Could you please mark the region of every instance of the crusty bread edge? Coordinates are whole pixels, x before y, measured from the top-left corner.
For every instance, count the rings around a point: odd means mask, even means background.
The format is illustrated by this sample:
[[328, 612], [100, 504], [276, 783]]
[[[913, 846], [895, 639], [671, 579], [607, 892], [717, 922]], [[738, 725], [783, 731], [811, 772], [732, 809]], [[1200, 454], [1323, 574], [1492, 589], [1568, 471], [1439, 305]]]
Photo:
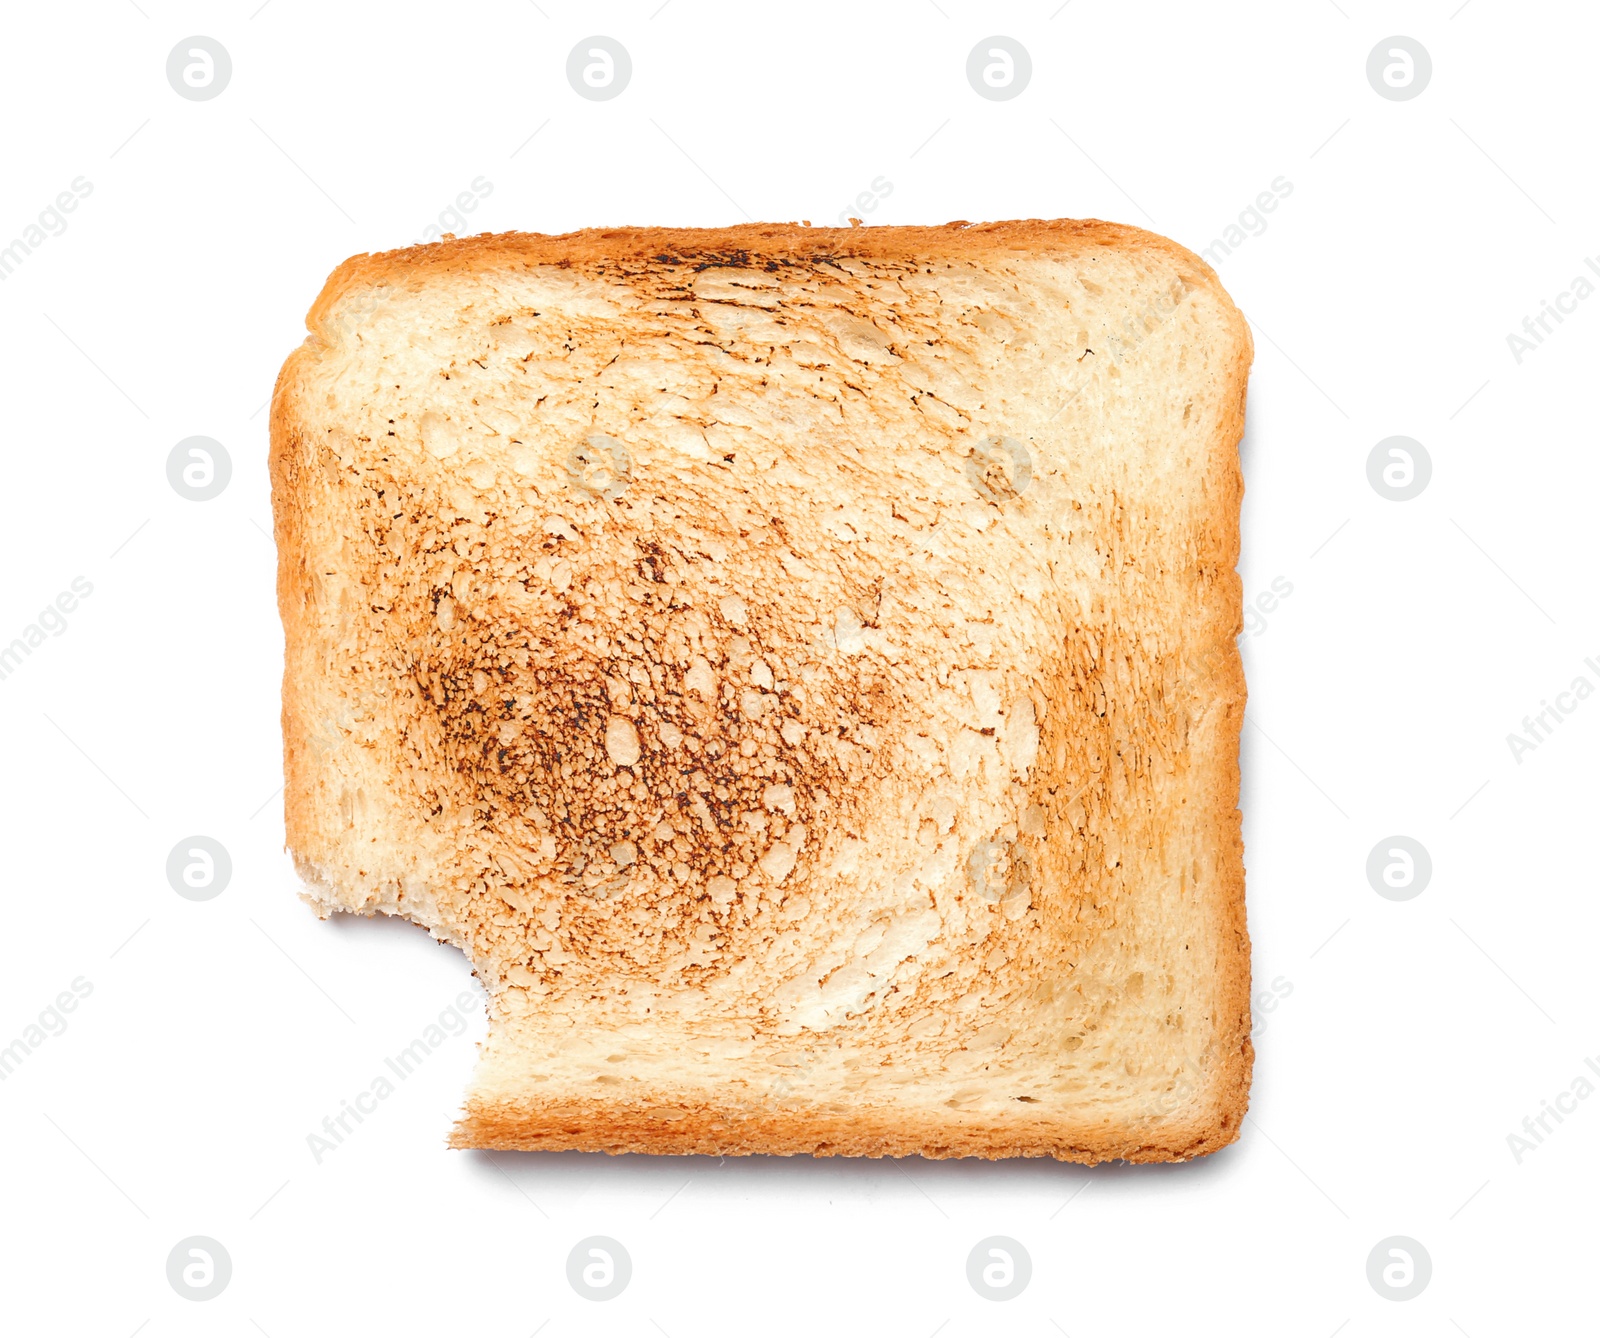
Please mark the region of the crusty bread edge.
[[1133, 1162], [1178, 1162], [1211, 1153], [1236, 1140], [1237, 1120], [1189, 1131], [1159, 1125], [1147, 1139], [1134, 1135], [1098, 1140], [1065, 1141], [1048, 1120], [981, 1123], [946, 1123], [878, 1114], [874, 1119], [778, 1112], [754, 1118], [725, 1118], [714, 1113], [681, 1111], [639, 1108], [622, 1111], [600, 1101], [541, 1111], [532, 1120], [511, 1103], [474, 1107], [449, 1135], [448, 1146], [458, 1149], [639, 1153], [657, 1155], [783, 1155], [1002, 1159], [1039, 1156], [1091, 1165], [1114, 1160]]
[[[1233, 307], [1214, 270], [1193, 252], [1163, 236], [1133, 226], [1091, 219], [1062, 219], [849, 228], [808, 227], [799, 224], [759, 223], [717, 228], [614, 227], [585, 229], [564, 234], [484, 233], [347, 258], [329, 276], [306, 319], [313, 337], [321, 334], [344, 296], [380, 284], [400, 285], [437, 270], [479, 272], [547, 264], [580, 266], [589, 262], [654, 261], [737, 265], [742, 257], [815, 261], [823, 257], [886, 259], [924, 256], [931, 250], [942, 256], [1013, 251], [1033, 255], [1046, 248], [1101, 247], [1162, 252]], [[1247, 369], [1251, 339], [1241, 317]]]
[[1223, 658], [1217, 673], [1217, 694], [1227, 715], [1223, 734], [1231, 745], [1218, 755], [1219, 777], [1213, 821], [1218, 825], [1218, 873], [1223, 885], [1219, 907], [1218, 1045], [1222, 1053], [1195, 1117], [1193, 1156], [1211, 1152], [1238, 1140], [1247, 1111], [1255, 1055], [1251, 1034], [1252, 958], [1247, 922], [1242, 814], [1238, 806], [1241, 786], [1240, 748], [1248, 691], [1237, 639], [1243, 627], [1243, 589], [1237, 566], [1241, 550], [1241, 526], [1244, 480], [1238, 449], [1244, 434], [1249, 372], [1253, 358], [1253, 341], [1247, 320], [1222, 287], [1213, 270], [1197, 257], [1179, 247], [1207, 276], [1235, 326], [1239, 348], [1229, 374], [1227, 401], [1234, 407], [1229, 421], [1219, 426], [1213, 459], [1220, 462], [1229, 487], [1217, 521], [1218, 565], [1229, 594]]

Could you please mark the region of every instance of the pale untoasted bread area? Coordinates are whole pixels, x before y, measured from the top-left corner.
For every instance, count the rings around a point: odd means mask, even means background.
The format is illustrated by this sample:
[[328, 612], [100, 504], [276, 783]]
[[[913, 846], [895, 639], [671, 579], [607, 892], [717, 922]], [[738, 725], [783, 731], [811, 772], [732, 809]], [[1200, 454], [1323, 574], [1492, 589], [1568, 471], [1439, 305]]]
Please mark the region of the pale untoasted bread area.
[[1237, 810], [1239, 440], [1250, 345], [1246, 327], [1206, 266], [1172, 243], [1114, 225], [1029, 223], [960, 229], [642, 231], [477, 239], [350, 261], [329, 282], [273, 402], [273, 478], [287, 647], [284, 702], [288, 842], [319, 909], [406, 914], [467, 951], [491, 995], [491, 1026], [456, 1146], [1181, 1159], [1235, 1138], [1249, 1079], [1248, 961]]

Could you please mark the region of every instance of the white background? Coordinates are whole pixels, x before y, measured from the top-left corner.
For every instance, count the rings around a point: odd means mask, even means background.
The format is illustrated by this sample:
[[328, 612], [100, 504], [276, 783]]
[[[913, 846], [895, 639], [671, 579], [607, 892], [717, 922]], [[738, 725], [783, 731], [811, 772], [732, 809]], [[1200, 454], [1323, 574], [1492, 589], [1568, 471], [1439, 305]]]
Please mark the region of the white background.
[[[0, 242], [18, 235], [80, 175], [93, 193], [0, 284], [5, 479], [0, 644], [81, 575], [94, 591], [0, 686], [6, 850], [0, 1046], [21, 1035], [76, 977], [93, 992], [0, 1083], [0, 1327], [25, 1334], [750, 1334], [1508, 1334], [1592, 1328], [1599, 1098], [1584, 1101], [1518, 1162], [1506, 1140], [1600, 1056], [1592, 812], [1599, 699], [1518, 762], [1505, 737], [1596, 660], [1593, 379], [1600, 301], [1584, 303], [1518, 364], [1505, 339], [1600, 253], [1592, 75], [1600, 34], [1592, 6], [1283, 0], [1250, 4], [646, 3], [269, 3], [8, 5], [0, 77], [5, 143]], [[1246, 441], [1245, 594], [1293, 585], [1244, 649], [1250, 688], [1243, 803], [1257, 990], [1292, 987], [1260, 1026], [1250, 1115], [1236, 1147], [1180, 1168], [449, 1153], [444, 1146], [484, 1023], [447, 1044], [319, 1166], [306, 1140], [470, 982], [464, 958], [402, 922], [316, 921], [282, 852], [277, 623], [263, 405], [325, 275], [349, 254], [411, 243], [480, 175], [494, 186], [463, 231], [834, 218], [879, 176], [893, 184], [870, 224], [1074, 216], [1138, 223], [1204, 249], [1278, 176], [1294, 190], [1218, 271], [1257, 332]], [[232, 54], [232, 82], [215, 101], [183, 101], [165, 80], [167, 52], [191, 33], [213, 36]], [[634, 1280], [614, 1302], [584, 1301], [565, 1282], [567, 1251], [593, 1233], [625, 1243]], [[180, 900], [163, 873], [169, 849], [200, 832], [232, 852], [232, 883], [212, 902]], [[629, 49], [634, 78], [615, 101], [583, 101], [563, 75], [573, 44], [600, 32]], [[173, 443], [199, 433], [226, 444], [235, 475], [216, 501], [182, 500], [164, 474]], [[1024, 1243], [1035, 1274], [1019, 1299], [997, 1305], [967, 1285], [967, 1251], [995, 1233]], [[1033, 82], [1013, 101], [986, 102], [965, 81], [967, 52], [997, 32], [1029, 49]], [[1415, 501], [1386, 501], [1366, 481], [1367, 453], [1392, 433], [1425, 443], [1434, 477]], [[1415, 900], [1388, 902], [1367, 885], [1367, 852], [1393, 833], [1423, 842], [1435, 872]], [[215, 1301], [180, 1298], [164, 1273], [174, 1243], [197, 1233], [225, 1244], [234, 1276]], [[1431, 52], [1433, 81], [1411, 102], [1379, 98], [1364, 74], [1369, 50], [1398, 33]], [[1423, 1242], [1434, 1276], [1418, 1299], [1392, 1302], [1367, 1283], [1367, 1253], [1391, 1234]]]

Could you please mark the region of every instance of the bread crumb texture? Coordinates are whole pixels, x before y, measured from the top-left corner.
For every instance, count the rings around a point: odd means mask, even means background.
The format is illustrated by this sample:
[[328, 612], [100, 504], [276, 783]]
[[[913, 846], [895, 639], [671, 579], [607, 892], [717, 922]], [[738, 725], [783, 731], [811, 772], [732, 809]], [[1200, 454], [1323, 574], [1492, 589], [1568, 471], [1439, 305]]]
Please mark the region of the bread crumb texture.
[[405, 915], [466, 952], [490, 994], [490, 1032], [452, 1144], [459, 1147], [1179, 1160], [1236, 1138], [1251, 1065], [1237, 759], [1245, 690], [1237, 653], [1239, 442], [1251, 345], [1246, 325], [1204, 263], [1173, 243], [1129, 227], [1065, 220], [948, 228], [653, 230], [487, 236], [350, 260], [329, 279], [273, 397], [272, 474], [286, 653], [283, 705], [288, 843], [318, 911]]

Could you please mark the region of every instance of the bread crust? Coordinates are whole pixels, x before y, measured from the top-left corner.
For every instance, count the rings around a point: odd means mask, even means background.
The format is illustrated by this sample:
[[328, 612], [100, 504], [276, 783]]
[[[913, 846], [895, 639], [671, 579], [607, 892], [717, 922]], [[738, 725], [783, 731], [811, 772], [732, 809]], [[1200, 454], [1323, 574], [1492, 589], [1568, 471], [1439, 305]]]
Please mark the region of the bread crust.
[[603, 1102], [559, 1108], [530, 1108], [507, 1103], [470, 1111], [450, 1134], [449, 1146], [459, 1149], [542, 1151], [593, 1151], [663, 1155], [749, 1155], [1006, 1159], [1036, 1157], [1091, 1165], [1114, 1160], [1137, 1163], [1186, 1161], [1219, 1150], [1238, 1138], [1238, 1122], [1225, 1112], [1182, 1129], [1165, 1129], [1160, 1139], [1142, 1141], [1112, 1132], [1097, 1140], [1063, 1144], [1048, 1121], [934, 1122], [871, 1114], [820, 1118], [805, 1112], [761, 1114], [658, 1108], [620, 1111]]
[[[279, 564], [278, 599], [289, 645], [283, 688], [286, 841], [305, 874], [312, 872], [320, 818], [328, 802], [309, 726], [307, 649], [315, 643], [316, 579], [308, 567], [307, 511], [317, 490], [307, 381], [336, 340], [339, 310], [351, 297], [387, 287], [411, 293], [451, 275], [479, 275], [552, 265], [583, 270], [658, 263], [665, 269], [958, 257], [1032, 256], [1058, 249], [1091, 254], [1096, 248], [1164, 257], [1191, 288], [1205, 289], [1233, 318], [1232, 341], [1219, 372], [1232, 411], [1218, 427], [1204, 483], [1212, 504], [1202, 563], [1216, 581], [1226, 640], [1208, 659], [1207, 689], [1217, 718], [1207, 726], [1231, 744], [1215, 753], [1206, 809], [1217, 939], [1214, 970], [1215, 1037], [1202, 1082], [1180, 1114], [1148, 1129], [1082, 1130], [1067, 1140], [1051, 1120], [951, 1115], [925, 1118], [867, 1104], [848, 1112], [726, 1106], [695, 1099], [650, 1102], [494, 1099], [474, 1093], [449, 1142], [455, 1147], [661, 1153], [970, 1157], [1046, 1156], [1081, 1163], [1181, 1161], [1215, 1151], [1237, 1139], [1247, 1104], [1254, 1056], [1250, 1038], [1250, 952], [1246, 921], [1237, 752], [1247, 690], [1235, 639], [1242, 627], [1242, 593], [1237, 572], [1242, 477], [1233, 447], [1243, 434], [1245, 388], [1253, 350], [1249, 330], [1208, 265], [1175, 242], [1133, 227], [1093, 220], [1022, 221], [937, 227], [813, 228], [789, 224], [757, 224], [719, 229], [606, 228], [560, 235], [487, 234], [348, 259], [330, 276], [307, 317], [309, 338], [284, 364], [272, 401], [270, 466]], [[374, 909], [414, 915], [441, 937], [460, 942], [450, 927], [402, 900]]]

